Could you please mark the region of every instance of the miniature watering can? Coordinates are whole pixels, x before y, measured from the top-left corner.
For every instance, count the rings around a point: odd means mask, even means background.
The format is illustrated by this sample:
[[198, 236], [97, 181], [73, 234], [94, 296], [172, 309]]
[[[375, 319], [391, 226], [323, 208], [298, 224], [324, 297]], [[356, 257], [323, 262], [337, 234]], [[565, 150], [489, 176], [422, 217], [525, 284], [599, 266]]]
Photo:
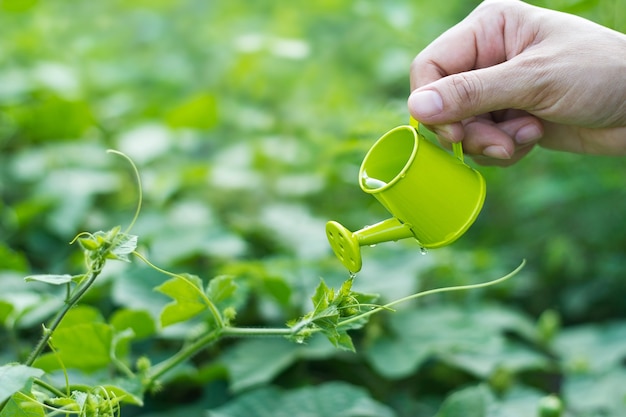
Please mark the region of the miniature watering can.
[[461, 143], [453, 144], [454, 156], [424, 138], [418, 131], [418, 123], [411, 119], [411, 125], [398, 126], [385, 134], [373, 145], [364, 158], [359, 173], [359, 185], [363, 191], [374, 196], [393, 217], [352, 233], [338, 222], [329, 221], [326, 226], [326, 234], [333, 251], [347, 269], [354, 274], [362, 268], [360, 247], [408, 238], [415, 238], [422, 248], [436, 248], [451, 244], [466, 232], [476, 219], [483, 205], [486, 192], [486, 184], [481, 174], [464, 163]]

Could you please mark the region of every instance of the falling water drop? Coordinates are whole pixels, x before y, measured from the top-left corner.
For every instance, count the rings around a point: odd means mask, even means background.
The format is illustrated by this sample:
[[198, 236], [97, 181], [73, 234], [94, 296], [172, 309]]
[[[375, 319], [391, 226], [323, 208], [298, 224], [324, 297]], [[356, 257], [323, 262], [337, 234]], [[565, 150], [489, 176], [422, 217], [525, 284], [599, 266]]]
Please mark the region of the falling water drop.
[[420, 251], [421, 255], [426, 255], [428, 251], [427, 250], [426, 248], [422, 247], [420, 247]]

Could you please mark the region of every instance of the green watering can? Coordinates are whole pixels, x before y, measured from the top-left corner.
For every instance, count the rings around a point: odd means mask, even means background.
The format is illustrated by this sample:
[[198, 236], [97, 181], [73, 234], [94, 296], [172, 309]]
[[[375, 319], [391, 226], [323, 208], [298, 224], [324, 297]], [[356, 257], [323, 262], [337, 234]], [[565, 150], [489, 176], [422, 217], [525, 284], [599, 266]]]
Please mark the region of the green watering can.
[[480, 173], [464, 163], [461, 143], [453, 144], [454, 156], [424, 138], [419, 132], [417, 122], [412, 119], [411, 124], [396, 127], [385, 134], [373, 145], [364, 158], [359, 173], [359, 185], [363, 191], [374, 196], [393, 217], [354, 232], [350, 231], [338, 222], [329, 221], [326, 226], [327, 238], [335, 254], [346, 268], [352, 273], [358, 272], [362, 266], [360, 247], [408, 238], [415, 238], [422, 248], [437, 248], [451, 244], [466, 232], [476, 219], [483, 205], [486, 193], [486, 182]]

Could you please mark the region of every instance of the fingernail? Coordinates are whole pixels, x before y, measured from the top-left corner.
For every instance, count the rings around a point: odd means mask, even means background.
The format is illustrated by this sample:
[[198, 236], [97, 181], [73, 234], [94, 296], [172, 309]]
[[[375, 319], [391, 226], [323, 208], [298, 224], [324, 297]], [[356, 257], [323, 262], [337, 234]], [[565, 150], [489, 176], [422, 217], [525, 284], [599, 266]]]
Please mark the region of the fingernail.
[[448, 141], [453, 142], [455, 141], [454, 132], [452, 126], [448, 125], [438, 125], [433, 127], [433, 129], [437, 136], [443, 138]]
[[521, 145], [527, 144], [536, 141], [541, 138], [542, 134], [541, 130], [535, 125], [527, 125], [518, 130], [518, 131], [515, 135], [515, 142]]
[[498, 159], [509, 159], [512, 157], [511, 156], [507, 150], [502, 146], [496, 145], [486, 147], [483, 151], [483, 155], [493, 158]]
[[411, 113], [416, 115], [418, 120], [436, 115], [442, 112], [443, 108], [443, 102], [441, 96], [436, 92], [432, 90], [424, 90], [426, 91], [416, 92], [410, 95], [408, 105]]

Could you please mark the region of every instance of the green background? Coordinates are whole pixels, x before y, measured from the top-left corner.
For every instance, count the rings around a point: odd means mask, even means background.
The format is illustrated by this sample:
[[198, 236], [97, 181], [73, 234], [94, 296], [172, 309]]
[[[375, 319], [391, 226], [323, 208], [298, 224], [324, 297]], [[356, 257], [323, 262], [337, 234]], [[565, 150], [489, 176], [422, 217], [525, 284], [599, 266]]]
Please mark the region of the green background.
[[[0, 363], [20, 360], [36, 338], [42, 322], [60, 306], [56, 290], [22, 282], [22, 277], [35, 273], [75, 273], [83, 266], [79, 251], [68, 243], [81, 231], [105, 230], [130, 223], [138, 193], [128, 166], [105, 149], [122, 150], [136, 162], [143, 180], [144, 206], [132, 233], [139, 235], [141, 251], [160, 267], [197, 274], [205, 279], [222, 274], [236, 274], [248, 291], [236, 322], [247, 325], [279, 325], [311, 308], [309, 298], [321, 277], [336, 287], [348, 276], [327, 245], [323, 224], [335, 219], [353, 230], [386, 218], [383, 208], [359, 189], [356, 179], [361, 159], [371, 144], [389, 128], [407, 122], [408, 68], [414, 56], [435, 37], [464, 17], [479, 2], [458, 0], [338, 1], [255, 1], [147, 0], [93, 2], [0, 0], [0, 212]], [[505, 274], [527, 259], [523, 272], [505, 284], [486, 290], [435, 296], [376, 317], [355, 336], [357, 354], [340, 353], [317, 341], [301, 348], [277, 339], [229, 340], [207, 351], [166, 379], [163, 391], [148, 398], [145, 408], [126, 408], [122, 415], [162, 417], [213, 409], [211, 416], [280, 415], [277, 408], [265, 415], [260, 404], [282, 404], [285, 415], [299, 415], [287, 407], [327, 401], [332, 411], [317, 409], [311, 415], [453, 416], [455, 404], [481, 400], [494, 410], [500, 407], [515, 416], [533, 408], [541, 394], [559, 392], [575, 416], [622, 415], [626, 412], [626, 302], [626, 232], [626, 165], [623, 158], [573, 155], [538, 149], [510, 168], [477, 167], [487, 179], [488, 193], [484, 210], [471, 230], [453, 246], [421, 254], [415, 242], [397, 242], [363, 249], [364, 267], [355, 280], [356, 290], [380, 294], [386, 302], [423, 289], [482, 282]], [[96, 307], [106, 319], [123, 309], [148, 312], [154, 318], [167, 300], [151, 290], [165, 278], [136, 263], [109, 268], [84, 303]], [[530, 3], [575, 13], [624, 32], [625, 0], [544, 0]], [[161, 358], [172, 353], [194, 328], [179, 326], [135, 346], [135, 352]], [[341, 402], [342, 397], [371, 403], [367, 414]]]

